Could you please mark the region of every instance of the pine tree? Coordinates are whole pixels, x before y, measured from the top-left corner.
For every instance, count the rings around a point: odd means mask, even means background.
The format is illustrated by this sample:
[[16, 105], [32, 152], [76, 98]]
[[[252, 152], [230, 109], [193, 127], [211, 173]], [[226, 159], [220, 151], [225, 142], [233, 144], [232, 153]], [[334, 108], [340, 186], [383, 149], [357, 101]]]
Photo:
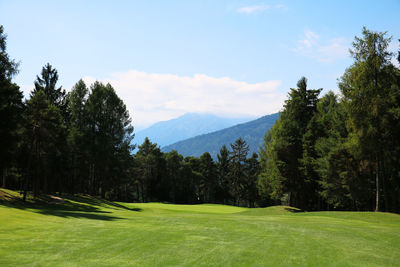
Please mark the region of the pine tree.
[[200, 198], [203, 202], [208, 203], [212, 203], [215, 201], [215, 197], [217, 184], [217, 170], [214, 162], [211, 156], [207, 151], [200, 156], [201, 179], [200, 184]]
[[22, 93], [19, 88], [15, 83], [12, 83], [12, 77], [18, 73], [18, 63], [11, 59], [7, 53], [6, 48], [6, 36], [4, 33], [4, 29], [2, 25], [0, 25], [0, 148], [0, 177], [2, 177], [2, 184], [4, 188], [6, 185], [7, 169], [11, 167], [16, 156], [18, 144], [20, 140], [20, 136], [19, 132], [21, 127], [23, 109], [24, 109], [22, 101]]
[[88, 97], [86, 106], [87, 120], [87, 133], [86, 137], [88, 141], [89, 151], [89, 182], [93, 194], [100, 193], [102, 197], [105, 197], [107, 192], [111, 190], [114, 184], [118, 184], [119, 179], [121, 178], [115, 170], [119, 168], [126, 160], [126, 156], [133, 148], [131, 142], [134, 136], [130, 116], [123, 101], [118, 97], [113, 87], [109, 84], [104, 85], [100, 82], [96, 82], [90, 87], [91, 91]]
[[284, 110], [281, 112], [280, 117], [271, 129], [265, 139], [264, 145], [262, 149], [261, 165], [263, 168], [260, 174], [260, 180], [259, 182], [261, 190], [277, 201], [285, 197], [289, 205], [307, 209], [307, 201], [308, 195], [304, 164], [301, 160], [303, 157], [303, 137], [307, 131], [307, 127], [315, 111], [319, 93], [323, 89], [307, 89], [307, 79], [303, 77], [297, 83], [297, 89], [292, 88], [289, 94], [289, 99], [285, 101]]
[[245, 178], [246, 178], [243, 183], [243, 188], [244, 198], [248, 203], [248, 207], [253, 208], [258, 198], [258, 194], [257, 181], [259, 173], [259, 164], [258, 157], [257, 153], [253, 153], [251, 157], [245, 161]]
[[229, 175], [230, 183], [230, 190], [233, 197], [235, 201], [235, 205], [240, 205], [240, 201], [243, 196], [243, 188], [244, 180], [246, 179], [245, 174], [245, 162], [249, 151], [249, 147], [246, 142], [241, 137], [234, 142], [231, 146], [232, 151], [230, 153], [230, 170]]
[[232, 197], [229, 192], [229, 169], [230, 167], [229, 152], [226, 146], [224, 145], [223, 145], [220, 150], [219, 154], [217, 156], [217, 160], [216, 164], [217, 168], [218, 183], [217, 192], [217, 201], [226, 204], [230, 203]]
[[86, 102], [89, 92], [85, 83], [81, 79], [74, 86], [71, 91], [67, 96], [69, 100], [69, 110], [71, 115], [68, 135], [67, 139], [71, 157], [70, 160], [72, 171], [71, 176], [70, 191], [73, 192], [77, 191], [82, 192], [88, 190], [88, 187], [86, 179], [88, 175], [88, 170], [86, 167], [88, 164], [88, 147], [87, 145], [88, 141], [86, 137], [88, 131], [86, 107]]
[[40, 77], [38, 74], [34, 83], [35, 87], [32, 94], [36, 94], [39, 91], [43, 91], [43, 92], [50, 104], [54, 105], [62, 109], [63, 104], [63, 100], [66, 94], [65, 90], [63, 90], [61, 86], [57, 88], [58, 77], [58, 73], [56, 69], [52, 67], [48, 62], [42, 69]]
[[[39, 91], [30, 98], [27, 102], [27, 114], [26, 137], [29, 153], [28, 172], [34, 193], [35, 197], [42, 191], [48, 193], [50, 189], [55, 187], [57, 183], [54, 168], [54, 163], [60, 155], [59, 145], [61, 140], [60, 139], [64, 130], [61, 113], [59, 109], [55, 106], [50, 104], [43, 91]], [[26, 195], [27, 186], [26, 186], [24, 195]]]
[[[380, 202], [382, 193], [387, 196], [386, 169], [388, 157], [387, 152], [392, 148], [391, 144], [394, 130], [391, 126], [397, 122], [395, 110], [399, 108], [398, 98], [399, 92], [398, 86], [393, 76], [394, 68], [391, 63], [392, 53], [388, 51], [388, 46], [392, 38], [386, 37], [386, 33], [373, 32], [368, 30], [364, 27], [362, 33], [362, 38], [356, 37], [353, 43], [353, 48], [350, 52], [354, 59], [354, 64], [346, 70], [340, 81], [339, 86], [344, 98], [345, 107], [348, 114], [348, 119], [349, 135], [348, 144], [353, 154], [360, 161], [360, 167], [373, 167], [375, 179], [375, 211], [379, 211], [382, 206]], [[389, 205], [387, 202], [385, 206]]]

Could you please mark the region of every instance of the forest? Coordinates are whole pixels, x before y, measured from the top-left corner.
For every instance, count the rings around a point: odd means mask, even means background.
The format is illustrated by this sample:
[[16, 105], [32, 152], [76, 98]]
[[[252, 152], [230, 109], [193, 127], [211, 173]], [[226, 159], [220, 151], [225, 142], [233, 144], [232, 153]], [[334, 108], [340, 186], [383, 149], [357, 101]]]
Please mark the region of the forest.
[[88, 85], [81, 79], [68, 92], [58, 84], [58, 72], [50, 63], [43, 66], [34, 83], [29, 98], [25, 99], [18, 85], [12, 79], [18, 74], [19, 63], [7, 53], [5, 29], [0, 25], [0, 170], [2, 187], [21, 191], [24, 200], [28, 194], [70, 194], [83, 193], [115, 201], [138, 202], [164, 202], [184, 204], [215, 203], [253, 207], [260, 207], [283, 204], [306, 210], [367, 210], [400, 212], [400, 54], [389, 51], [389, 45], [392, 39], [386, 32], [376, 32], [363, 28], [361, 37], [355, 37], [350, 53], [353, 61], [338, 81], [339, 93], [329, 92], [321, 96], [322, 89], [308, 89], [306, 77], [301, 77], [295, 88], [291, 88], [286, 101], [275, 124], [265, 135], [264, 144], [257, 153], [249, 154], [249, 148], [245, 141], [240, 137], [228, 147], [223, 145], [215, 161], [208, 152], [198, 157], [184, 157], [176, 151], [164, 153], [157, 144], [148, 139], [138, 146], [137, 152], [133, 153], [134, 128], [131, 121], [135, 114], [129, 114], [126, 106], [112, 85], [98, 82]]

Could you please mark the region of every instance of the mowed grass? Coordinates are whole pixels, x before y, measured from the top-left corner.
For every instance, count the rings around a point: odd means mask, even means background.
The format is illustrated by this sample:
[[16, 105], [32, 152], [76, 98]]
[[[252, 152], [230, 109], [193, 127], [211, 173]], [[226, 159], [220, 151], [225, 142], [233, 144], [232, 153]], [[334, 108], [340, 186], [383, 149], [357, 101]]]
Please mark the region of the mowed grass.
[[[251, 209], [220, 205], [177, 205], [157, 203], [113, 203], [86, 196], [66, 198], [66, 202], [55, 204], [23, 204], [7, 200], [0, 202], [0, 266], [164, 266], [168, 265], [191, 266], [400, 266], [400, 215], [385, 213], [361, 212], [294, 212], [293, 208], [280, 206], [261, 209]], [[1, 189], [2, 193], [15, 194], [14, 192]]]

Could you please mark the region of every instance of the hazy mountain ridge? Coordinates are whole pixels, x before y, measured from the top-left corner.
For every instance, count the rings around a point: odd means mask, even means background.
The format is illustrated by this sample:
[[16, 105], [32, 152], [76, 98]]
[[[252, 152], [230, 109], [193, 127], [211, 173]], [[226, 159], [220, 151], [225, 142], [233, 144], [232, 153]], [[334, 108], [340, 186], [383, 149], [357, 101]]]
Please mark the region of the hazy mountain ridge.
[[260, 145], [262, 145], [265, 133], [271, 128], [279, 116], [279, 113], [274, 113], [254, 120], [210, 133], [196, 136], [161, 148], [163, 152], [168, 152], [173, 150], [177, 150], [181, 154], [185, 156], [194, 156], [199, 157], [205, 152], [209, 152], [214, 159], [218, 153], [224, 143], [230, 150], [230, 144], [240, 137], [242, 137], [249, 145], [249, 155], [258, 151]]
[[156, 123], [151, 126], [136, 133], [133, 142], [139, 145], [143, 143], [144, 140], [147, 136], [153, 143], [157, 143], [161, 147], [173, 144], [179, 141], [187, 139], [201, 134], [205, 134], [220, 130], [237, 124], [251, 120], [254, 118], [229, 118], [221, 117], [211, 114], [187, 113], [179, 117], [169, 120]]

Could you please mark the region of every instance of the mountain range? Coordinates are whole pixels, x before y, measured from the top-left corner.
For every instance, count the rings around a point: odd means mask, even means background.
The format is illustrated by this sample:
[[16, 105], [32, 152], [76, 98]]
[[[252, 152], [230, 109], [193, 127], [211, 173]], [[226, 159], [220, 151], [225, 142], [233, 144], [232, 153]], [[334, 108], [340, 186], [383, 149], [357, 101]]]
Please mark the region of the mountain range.
[[241, 136], [249, 145], [249, 156], [254, 152], [258, 151], [264, 140], [264, 136], [268, 130], [272, 127], [275, 122], [279, 117], [279, 113], [275, 113], [273, 114], [267, 115], [251, 121], [206, 134], [204, 134], [174, 143], [174, 144], [162, 147], [162, 152], [169, 152], [173, 150], [176, 150], [184, 156], [192, 156], [199, 157], [205, 152], [209, 152], [214, 159], [215, 159], [221, 147], [225, 144], [229, 150], [231, 144]]
[[182, 140], [184, 140], [198, 135], [205, 134], [216, 131], [241, 123], [254, 119], [254, 117], [238, 118], [231, 118], [221, 117], [211, 114], [187, 113], [179, 117], [169, 120], [156, 123], [151, 126], [136, 133], [133, 142], [140, 146], [147, 136], [151, 142], [156, 143], [161, 147], [167, 146]]

